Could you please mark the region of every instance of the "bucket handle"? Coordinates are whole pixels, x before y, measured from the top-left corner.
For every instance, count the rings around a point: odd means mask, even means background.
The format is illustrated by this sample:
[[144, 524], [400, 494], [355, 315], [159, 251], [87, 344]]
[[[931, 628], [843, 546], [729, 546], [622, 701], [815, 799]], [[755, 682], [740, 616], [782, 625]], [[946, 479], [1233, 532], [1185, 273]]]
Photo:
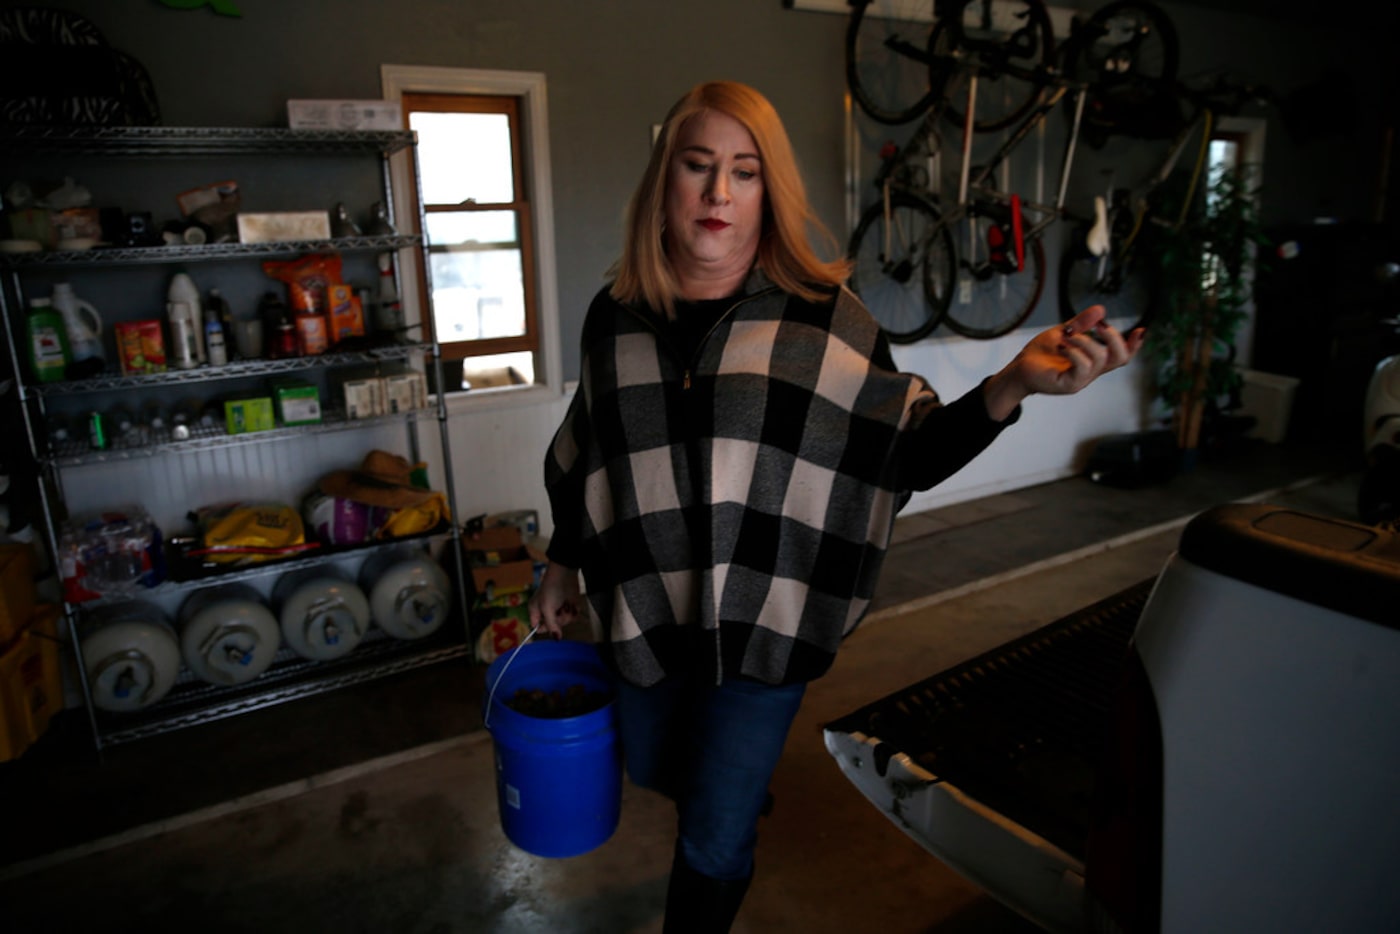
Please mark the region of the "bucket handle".
[[492, 683], [488, 696], [486, 707], [483, 716], [483, 726], [489, 729], [489, 720], [496, 691], [500, 683], [503, 679], [508, 669], [518, 656], [519, 652], [535, 635], [539, 631], [540, 625], [533, 627], [525, 639], [511, 651], [511, 656], [506, 662], [497, 677]]

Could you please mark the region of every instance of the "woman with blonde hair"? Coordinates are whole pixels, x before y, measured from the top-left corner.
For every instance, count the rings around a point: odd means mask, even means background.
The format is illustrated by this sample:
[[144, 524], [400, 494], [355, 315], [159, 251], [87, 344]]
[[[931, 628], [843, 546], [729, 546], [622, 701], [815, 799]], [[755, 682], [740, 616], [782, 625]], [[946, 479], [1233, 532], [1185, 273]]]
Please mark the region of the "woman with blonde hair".
[[1071, 393], [1134, 357], [1144, 334], [1119, 335], [1097, 306], [1033, 338], [1006, 367], [946, 406], [923, 378], [897, 371], [880, 328], [843, 282], [845, 263], [819, 259], [807, 235], [829, 236], [811, 211], [783, 123], [759, 91], [733, 82], [707, 82], [690, 90], [668, 114], [627, 214], [624, 249], [611, 283], [594, 298], [583, 325], [580, 386], [545, 458], [545, 476], [554, 523], [545, 575], [530, 605], [532, 623], [556, 635], [580, 614], [580, 572], [618, 682], [617, 707], [627, 773], [636, 785], [661, 791], [677, 803], [678, 829], [665, 910], [665, 932], [728, 932], [753, 875], [758, 820], [772, 803], [767, 788], [807, 683], [825, 673], [869, 606], [896, 512], [913, 490], [929, 488], [963, 467], [1019, 416], [1021, 400], [1034, 393]]

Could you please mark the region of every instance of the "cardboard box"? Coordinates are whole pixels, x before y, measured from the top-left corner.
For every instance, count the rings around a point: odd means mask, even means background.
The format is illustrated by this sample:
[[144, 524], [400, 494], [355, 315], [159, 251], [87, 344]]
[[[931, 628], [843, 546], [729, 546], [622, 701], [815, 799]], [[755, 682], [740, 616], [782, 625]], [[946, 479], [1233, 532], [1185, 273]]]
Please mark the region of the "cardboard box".
[[130, 322], [119, 322], [113, 325], [121, 374], [127, 375], [166, 372], [167, 364], [162, 326], [157, 318]]
[[102, 232], [98, 208], [77, 207], [58, 210], [43, 208], [27, 208], [11, 211], [8, 215], [11, 237], [20, 240], [31, 240], [39, 243], [46, 249], [64, 249], [59, 244], [64, 241], [102, 241]]
[[383, 377], [385, 407], [388, 413], [396, 413], [421, 409], [427, 406], [427, 391], [426, 380], [421, 372], [412, 371]]
[[0, 647], [7, 645], [18, 632], [27, 624], [38, 601], [34, 575], [34, 556], [30, 545], [23, 543], [0, 544]]
[[57, 631], [58, 606], [42, 603], [33, 610], [20, 635], [10, 644], [0, 648], [0, 762], [16, 758], [45, 733], [53, 715], [63, 709], [64, 700]]
[[404, 130], [401, 105], [397, 102], [381, 100], [328, 99], [290, 99], [287, 103], [289, 128], [294, 129], [339, 130]]
[[273, 384], [273, 397], [277, 419], [285, 426], [289, 426], [322, 423], [322, 413], [318, 387], [308, 383], [291, 381], [283, 381]]
[[177, 201], [181, 214], [186, 217], [194, 216], [197, 212], [222, 205], [237, 205], [240, 200], [238, 181], [230, 179], [187, 190], [177, 195]]
[[376, 376], [370, 378], [345, 380], [341, 386], [346, 417], [350, 419], [372, 418], [386, 414], [382, 380]]
[[249, 398], [229, 400], [224, 403], [227, 433], [238, 434], [272, 429], [275, 425], [273, 414], [273, 403], [271, 397], [254, 397]]
[[546, 556], [539, 549], [524, 543], [519, 529], [513, 525], [487, 528], [463, 540], [477, 602], [490, 602], [508, 594], [532, 591], [536, 586], [547, 562]]
[[304, 211], [298, 212], [238, 213], [237, 218], [238, 237], [241, 243], [255, 243], [329, 240], [330, 236], [329, 214], [325, 211]]
[[359, 297], [355, 293], [352, 286], [339, 284], [329, 286], [328, 301], [329, 340], [333, 345], [347, 338], [363, 336], [365, 332], [364, 316]]
[[1295, 377], [1245, 369], [1242, 371], [1241, 404], [1240, 414], [1253, 416], [1257, 420], [1248, 433], [1250, 437], [1261, 439], [1269, 443], [1280, 443], [1285, 440], [1290, 422], [1294, 397], [1301, 380]]

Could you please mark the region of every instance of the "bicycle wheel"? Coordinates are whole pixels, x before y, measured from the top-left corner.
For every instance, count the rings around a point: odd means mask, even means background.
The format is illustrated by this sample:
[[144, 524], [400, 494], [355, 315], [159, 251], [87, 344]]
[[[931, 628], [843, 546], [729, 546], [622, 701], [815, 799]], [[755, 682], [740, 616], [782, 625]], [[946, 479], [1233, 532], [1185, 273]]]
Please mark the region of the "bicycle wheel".
[[999, 260], [988, 251], [992, 236], [1000, 236], [993, 228], [1005, 229], [1004, 219], [983, 213], [973, 216], [962, 232], [971, 242], [959, 242], [958, 278], [954, 285], [954, 296], [943, 323], [957, 334], [974, 339], [991, 339], [1002, 336], [1016, 329], [1031, 315], [1042, 294], [1045, 280], [1045, 258], [1041, 237], [1026, 240], [1024, 262], [1019, 270], [1015, 268], [1014, 259]]
[[1060, 319], [1066, 321], [1086, 308], [1096, 304], [1104, 305], [1108, 319], [1131, 321], [1130, 325], [1119, 329], [1125, 334], [1137, 327], [1146, 327], [1154, 315], [1158, 295], [1150, 257], [1136, 255], [1138, 251], [1130, 249], [1120, 257], [1110, 253], [1100, 257], [1092, 255], [1084, 244], [1087, 229], [1080, 229], [1073, 233], [1060, 259], [1058, 288]]
[[845, 46], [847, 84], [856, 102], [870, 116], [881, 123], [896, 124], [907, 122], [921, 116], [935, 99], [929, 85], [928, 47], [932, 23], [932, 0], [880, 0], [874, 4], [867, 0], [853, 6], [847, 28]]
[[864, 212], [851, 237], [848, 254], [854, 265], [848, 284], [861, 299], [892, 343], [912, 343], [930, 334], [944, 318], [950, 298], [954, 257], [952, 240], [935, 207], [920, 199], [900, 193], [892, 193], [888, 225], [882, 203], [874, 204]]
[[936, 24], [929, 39], [929, 83], [935, 97], [947, 101], [944, 113], [948, 120], [960, 126], [964, 124], [966, 109], [966, 69], [951, 64], [953, 54], [976, 66], [978, 77], [974, 129], [980, 132], [998, 131], [1018, 122], [1038, 100], [1043, 84], [1007, 73], [1007, 65], [1026, 72], [1052, 64], [1054, 53], [1053, 29], [1043, 0], [1011, 0], [981, 8], [995, 13], [995, 19], [969, 22], [962, 16], [969, 0], [954, 0], [949, 15]]
[[1100, 8], [1076, 32], [1065, 49], [1065, 70], [1071, 77], [1091, 84], [1083, 121], [1090, 132], [1123, 132], [1154, 137], [1173, 134], [1180, 115], [1173, 88], [1179, 62], [1179, 42], [1175, 28], [1165, 12], [1146, 0], [1121, 0]]

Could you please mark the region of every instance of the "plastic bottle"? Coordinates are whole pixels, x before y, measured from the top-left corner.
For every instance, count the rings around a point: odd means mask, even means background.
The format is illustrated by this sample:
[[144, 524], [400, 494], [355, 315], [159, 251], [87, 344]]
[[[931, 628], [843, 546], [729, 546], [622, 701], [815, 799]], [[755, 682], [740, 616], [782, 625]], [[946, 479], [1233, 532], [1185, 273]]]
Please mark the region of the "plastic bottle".
[[87, 413], [85, 417], [90, 445], [93, 450], [105, 450], [111, 447], [112, 439], [112, 434], [106, 413], [99, 410], [92, 410]]
[[71, 429], [69, 416], [61, 413], [52, 412], [47, 415], [45, 422], [45, 430], [51, 446], [65, 444], [71, 439]]
[[192, 431], [190, 424], [188, 412], [179, 406], [171, 411], [170, 422], [170, 436], [173, 441], [187, 440], [191, 437]]
[[139, 439], [138, 426], [134, 414], [126, 406], [115, 406], [107, 411], [107, 422], [112, 435], [112, 441], [124, 444], [136, 443]]
[[294, 320], [296, 332], [296, 345], [297, 355], [304, 356], [318, 355], [327, 351], [329, 344], [328, 326], [325, 315], [318, 311], [310, 310], [303, 310], [296, 313]]
[[168, 429], [168, 416], [164, 405], [159, 400], [153, 400], [146, 403], [141, 407], [140, 426], [148, 443], [159, 443], [169, 440]]
[[226, 339], [232, 331], [233, 323], [233, 317], [231, 305], [218, 288], [210, 288], [206, 307], [206, 315], [211, 311], [216, 314], [222, 326]]
[[26, 323], [26, 336], [30, 362], [35, 377], [41, 384], [64, 380], [71, 357], [67, 334], [61, 314], [53, 308], [49, 298], [33, 298], [30, 302]]
[[189, 369], [207, 360], [204, 342], [202, 304], [199, 291], [187, 273], [181, 272], [173, 276], [167, 294], [167, 313], [170, 323], [175, 365], [181, 369]]
[[284, 301], [274, 292], [269, 291], [265, 293], [259, 304], [259, 314], [263, 320], [263, 330], [268, 357], [273, 358], [293, 357], [297, 355], [296, 331], [289, 309]]
[[372, 325], [374, 330], [397, 335], [404, 325], [403, 314], [394, 274], [393, 253], [380, 253], [377, 257], [379, 276], [378, 300]]
[[208, 356], [208, 361], [211, 366], [224, 366], [228, 361], [225, 333], [224, 327], [216, 310], [212, 308], [206, 311], [204, 326], [205, 343]]
[[59, 282], [54, 284], [51, 301], [54, 308], [61, 314], [68, 339], [71, 357], [66, 372], [69, 378], [82, 379], [98, 375], [105, 369], [102, 336], [103, 321], [97, 310], [92, 304], [77, 297], [70, 283]]

